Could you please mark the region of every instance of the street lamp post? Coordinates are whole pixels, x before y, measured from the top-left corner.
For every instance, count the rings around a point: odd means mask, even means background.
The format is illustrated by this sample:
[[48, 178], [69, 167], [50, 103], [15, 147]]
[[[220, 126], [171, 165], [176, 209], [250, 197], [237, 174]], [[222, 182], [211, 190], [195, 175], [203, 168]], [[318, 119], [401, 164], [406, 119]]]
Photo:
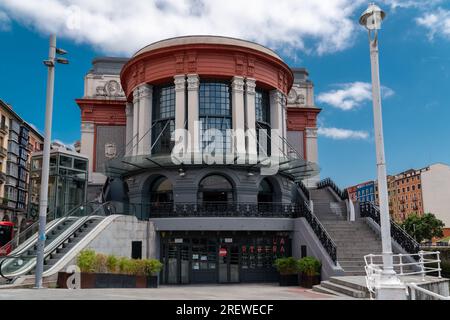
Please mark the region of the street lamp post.
[[368, 30], [370, 51], [372, 85], [373, 107], [375, 140], [376, 148], [377, 170], [379, 197], [381, 234], [382, 244], [383, 268], [377, 290], [377, 299], [405, 299], [405, 289], [396, 275], [393, 266], [393, 260], [391, 238], [391, 229], [388, 205], [387, 179], [386, 170], [383, 133], [379, 69], [378, 50], [378, 30], [381, 29], [381, 23], [386, 14], [376, 5], [371, 3], [361, 16], [358, 22]]
[[60, 54], [62, 55], [67, 53], [65, 50], [56, 48], [56, 35], [50, 35], [49, 56], [44, 62], [48, 69], [47, 83], [46, 100], [45, 125], [44, 140], [44, 145], [42, 166], [39, 211], [39, 226], [37, 248], [37, 254], [35, 276], [35, 288], [42, 288], [42, 280], [44, 256], [44, 252], [46, 236], [45, 234], [48, 202], [48, 191], [49, 171], [50, 153], [51, 135], [54, 88], [54, 72], [55, 63], [68, 64], [68, 59], [57, 57], [56, 54]]

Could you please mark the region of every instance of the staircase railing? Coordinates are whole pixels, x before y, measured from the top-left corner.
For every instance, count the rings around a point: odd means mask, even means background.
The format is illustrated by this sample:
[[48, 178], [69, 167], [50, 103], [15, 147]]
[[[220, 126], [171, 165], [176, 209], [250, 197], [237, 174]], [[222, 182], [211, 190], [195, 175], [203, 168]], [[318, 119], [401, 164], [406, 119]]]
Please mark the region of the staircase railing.
[[326, 230], [317, 217], [313, 214], [308, 205], [304, 201], [301, 212], [303, 217], [307, 220], [309, 224], [318, 238], [323, 247], [326, 251], [334, 263], [336, 264], [337, 260], [337, 254], [336, 245]]
[[342, 191], [331, 179], [332, 178], [327, 178], [323, 180], [322, 180], [317, 184], [317, 188], [319, 189], [327, 187], [329, 187], [338, 195], [341, 200], [345, 200], [348, 199], [348, 191], [346, 190]]
[[306, 198], [306, 200], [310, 201], [310, 193], [308, 189], [302, 181], [297, 181], [296, 183], [297, 185], [303, 193]]
[[[403, 229], [394, 221], [390, 218], [391, 230], [391, 235], [394, 240], [407, 252], [411, 254], [418, 253], [420, 250], [420, 245]], [[374, 221], [380, 226], [380, 212], [378, 207], [371, 202], [361, 202], [360, 205], [360, 213], [361, 217], [366, 217], [370, 218]]]

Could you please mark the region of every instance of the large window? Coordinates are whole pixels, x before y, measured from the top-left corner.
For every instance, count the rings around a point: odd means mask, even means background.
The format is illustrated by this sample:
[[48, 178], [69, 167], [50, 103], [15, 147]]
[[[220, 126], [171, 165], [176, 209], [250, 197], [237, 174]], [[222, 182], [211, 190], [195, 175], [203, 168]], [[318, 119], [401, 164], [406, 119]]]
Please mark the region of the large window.
[[220, 202], [224, 202], [233, 201], [234, 193], [232, 185], [226, 177], [219, 175], [210, 175], [204, 178], [203, 178], [199, 185], [198, 194], [199, 201], [202, 201], [203, 203]]
[[[202, 141], [202, 145], [203, 151], [208, 145], [212, 153], [214, 148], [215, 153], [224, 153], [231, 150], [231, 136], [226, 131], [232, 127], [231, 90], [229, 83], [225, 82], [207, 81], [209, 82], [201, 82], [199, 90], [199, 115], [201, 123]], [[207, 129], [218, 129], [222, 134], [222, 140], [215, 140], [214, 135], [208, 134]]]
[[[261, 156], [270, 155], [270, 133], [270, 97], [268, 91], [257, 88], [255, 98], [256, 127], [257, 141], [257, 150], [259, 155], [261, 150]], [[264, 146], [266, 150], [262, 151], [261, 148]], [[260, 139], [264, 139], [265, 145], [262, 143], [264, 142]], [[263, 129], [265, 131], [259, 131]]]
[[162, 153], [170, 153], [173, 147], [174, 143], [171, 138], [175, 128], [175, 89], [174, 85], [170, 85], [166, 86], [154, 87], [153, 92], [152, 135], [152, 145], [154, 144], [152, 151], [153, 154]]

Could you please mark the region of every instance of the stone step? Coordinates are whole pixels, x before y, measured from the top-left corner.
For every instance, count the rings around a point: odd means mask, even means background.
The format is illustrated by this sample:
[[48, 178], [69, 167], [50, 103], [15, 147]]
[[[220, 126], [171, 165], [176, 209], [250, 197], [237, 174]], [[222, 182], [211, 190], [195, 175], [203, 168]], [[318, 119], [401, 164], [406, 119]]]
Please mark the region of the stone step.
[[330, 282], [335, 283], [339, 285], [343, 285], [354, 289], [360, 291], [366, 292], [366, 294], [369, 294], [369, 290], [368, 289], [365, 285], [361, 285], [357, 283], [353, 282], [347, 280], [346, 277], [331, 277], [329, 280]]
[[348, 296], [341, 293], [324, 287], [320, 285], [314, 285], [312, 289], [315, 292], [326, 294], [343, 297], [348, 297]]
[[369, 296], [363, 291], [357, 290], [346, 286], [334, 283], [330, 281], [322, 281], [320, 285], [328, 289], [339, 292], [339, 293], [347, 295], [356, 298], [366, 298]]

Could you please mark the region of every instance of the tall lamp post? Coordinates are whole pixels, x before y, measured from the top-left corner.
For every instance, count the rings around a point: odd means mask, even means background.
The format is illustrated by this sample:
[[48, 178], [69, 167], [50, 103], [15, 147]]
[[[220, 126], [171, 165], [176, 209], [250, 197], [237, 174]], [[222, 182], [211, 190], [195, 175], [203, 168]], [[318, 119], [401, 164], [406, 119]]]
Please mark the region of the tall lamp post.
[[35, 275], [35, 288], [42, 288], [42, 280], [44, 256], [44, 252], [46, 236], [45, 234], [48, 202], [48, 191], [49, 171], [50, 153], [51, 135], [54, 88], [54, 68], [56, 63], [69, 64], [67, 59], [55, 56], [58, 54], [63, 55], [67, 53], [65, 50], [56, 48], [56, 35], [50, 35], [49, 56], [44, 62], [48, 69], [47, 83], [46, 100], [45, 125], [43, 159], [42, 166], [39, 209], [39, 226], [37, 248], [37, 255]]
[[370, 52], [372, 87], [374, 124], [376, 151], [380, 214], [380, 220], [382, 243], [383, 268], [377, 288], [377, 299], [405, 299], [405, 289], [396, 275], [393, 266], [393, 260], [391, 238], [391, 229], [388, 202], [387, 182], [382, 121], [381, 98], [380, 85], [378, 51], [378, 30], [381, 29], [381, 23], [387, 14], [372, 2], [361, 16], [358, 22], [368, 30]]

